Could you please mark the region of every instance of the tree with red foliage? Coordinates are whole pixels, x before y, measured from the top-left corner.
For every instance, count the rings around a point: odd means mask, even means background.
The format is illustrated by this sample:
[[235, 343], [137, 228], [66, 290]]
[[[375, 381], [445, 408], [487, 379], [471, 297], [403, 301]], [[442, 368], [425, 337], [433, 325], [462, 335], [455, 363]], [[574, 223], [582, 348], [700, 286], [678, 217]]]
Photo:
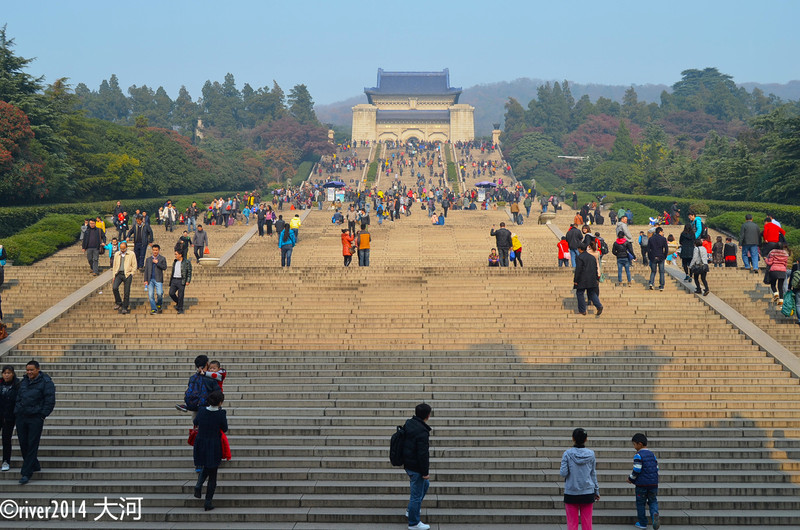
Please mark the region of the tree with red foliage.
[[[34, 137], [28, 117], [22, 110], [7, 102], [0, 101], [0, 196], [18, 199], [29, 196], [42, 196], [44, 183], [42, 176], [43, 164], [33, 156], [29, 150], [29, 143]], [[8, 203], [13, 201], [3, 200]]]
[[[619, 127], [620, 119], [604, 114], [588, 116], [584, 123], [566, 137], [564, 144], [565, 152], [569, 154], [585, 154], [592, 148], [597, 151], [607, 154], [611, 152]], [[640, 140], [642, 133], [641, 127], [626, 121], [631, 137], [636, 143]]]

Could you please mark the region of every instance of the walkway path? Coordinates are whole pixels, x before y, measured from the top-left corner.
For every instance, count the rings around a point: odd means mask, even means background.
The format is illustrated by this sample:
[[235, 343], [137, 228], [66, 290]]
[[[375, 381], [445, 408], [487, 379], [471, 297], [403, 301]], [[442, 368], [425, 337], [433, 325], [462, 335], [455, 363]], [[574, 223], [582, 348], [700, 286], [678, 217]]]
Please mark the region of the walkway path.
[[[663, 293], [604, 284], [600, 294], [606, 309], [601, 317], [576, 315], [571, 271], [555, 267], [555, 238], [547, 227], [529, 223], [517, 228], [530, 256], [524, 269], [489, 269], [484, 262], [493, 242], [488, 228], [508, 218], [502, 211], [452, 211], [444, 227], [430, 226], [420, 214], [371, 228], [374, 239], [370, 268], [341, 267], [340, 227], [332, 226], [329, 214], [312, 211], [302, 225], [291, 268], [280, 269], [276, 239], [253, 237], [223, 268], [203, 268], [187, 291], [187, 314], [146, 315], [139, 305], [131, 315], [102, 319], [109, 295], [94, 295], [2, 358], [17, 365], [35, 356], [59, 386], [59, 403], [47, 425], [41, 451], [43, 472], [22, 489], [12, 478], [0, 477], [8, 497], [46, 505], [51, 498], [142, 496], [148, 525], [198, 528], [197, 524], [248, 524], [262, 528], [390, 528], [402, 525], [408, 479], [387, 463], [388, 437], [421, 400], [433, 404], [432, 484], [422, 518], [441, 528], [468, 528], [474, 524], [558, 528], [564, 520], [558, 464], [574, 427], [584, 426], [597, 453], [602, 500], [594, 511], [597, 525], [630, 525], [633, 513], [632, 489], [624, 482], [631, 466], [630, 436], [646, 431], [661, 462], [660, 500], [664, 527], [723, 525], [800, 525], [800, 383], [706, 304], [670, 283]], [[186, 434], [190, 419], [174, 410], [199, 351], [220, 359], [229, 373], [225, 386], [234, 460], [223, 464], [214, 512], [204, 513], [190, 492], [194, 477]]]

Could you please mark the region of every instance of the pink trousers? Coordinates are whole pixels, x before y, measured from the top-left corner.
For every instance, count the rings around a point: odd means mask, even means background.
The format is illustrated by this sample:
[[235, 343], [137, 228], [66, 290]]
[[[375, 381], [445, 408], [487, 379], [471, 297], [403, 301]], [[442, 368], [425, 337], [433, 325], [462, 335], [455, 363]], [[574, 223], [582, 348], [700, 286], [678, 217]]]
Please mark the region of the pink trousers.
[[580, 521], [581, 530], [592, 530], [592, 518], [593, 504], [585, 504], [581, 505], [565, 503], [565, 507], [567, 520], [567, 526], [568, 530], [578, 530]]

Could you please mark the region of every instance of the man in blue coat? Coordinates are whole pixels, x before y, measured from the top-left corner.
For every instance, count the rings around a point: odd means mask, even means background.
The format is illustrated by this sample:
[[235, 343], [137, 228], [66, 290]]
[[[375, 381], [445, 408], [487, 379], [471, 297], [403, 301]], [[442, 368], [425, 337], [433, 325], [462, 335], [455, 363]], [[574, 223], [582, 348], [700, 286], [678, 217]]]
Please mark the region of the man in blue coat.
[[33, 473], [41, 470], [38, 458], [38, 450], [45, 418], [51, 414], [55, 405], [55, 385], [47, 374], [40, 372], [40, 365], [36, 360], [30, 360], [26, 366], [26, 376], [20, 383], [15, 407], [16, 425], [20, 449], [23, 457], [23, 463], [19, 485], [28, 483]]

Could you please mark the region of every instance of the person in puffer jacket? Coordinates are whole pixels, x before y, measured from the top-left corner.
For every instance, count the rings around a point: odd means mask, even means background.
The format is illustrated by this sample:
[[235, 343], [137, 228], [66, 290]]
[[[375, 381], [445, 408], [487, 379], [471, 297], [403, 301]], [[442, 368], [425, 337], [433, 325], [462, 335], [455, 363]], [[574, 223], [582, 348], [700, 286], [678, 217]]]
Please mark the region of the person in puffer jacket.
[[591, 530], [593, 502], [599, 500], [599, 487], [597, 481], [595, 453], [584, 446], [588, 436], [585, 430], [577, 427], [572, 434], [574, 446], [563, 453], [560, 469], [560, 475], [565, 478], [564, 498], [568, 530], [578, 530], [579, 522], [582, 530]]

